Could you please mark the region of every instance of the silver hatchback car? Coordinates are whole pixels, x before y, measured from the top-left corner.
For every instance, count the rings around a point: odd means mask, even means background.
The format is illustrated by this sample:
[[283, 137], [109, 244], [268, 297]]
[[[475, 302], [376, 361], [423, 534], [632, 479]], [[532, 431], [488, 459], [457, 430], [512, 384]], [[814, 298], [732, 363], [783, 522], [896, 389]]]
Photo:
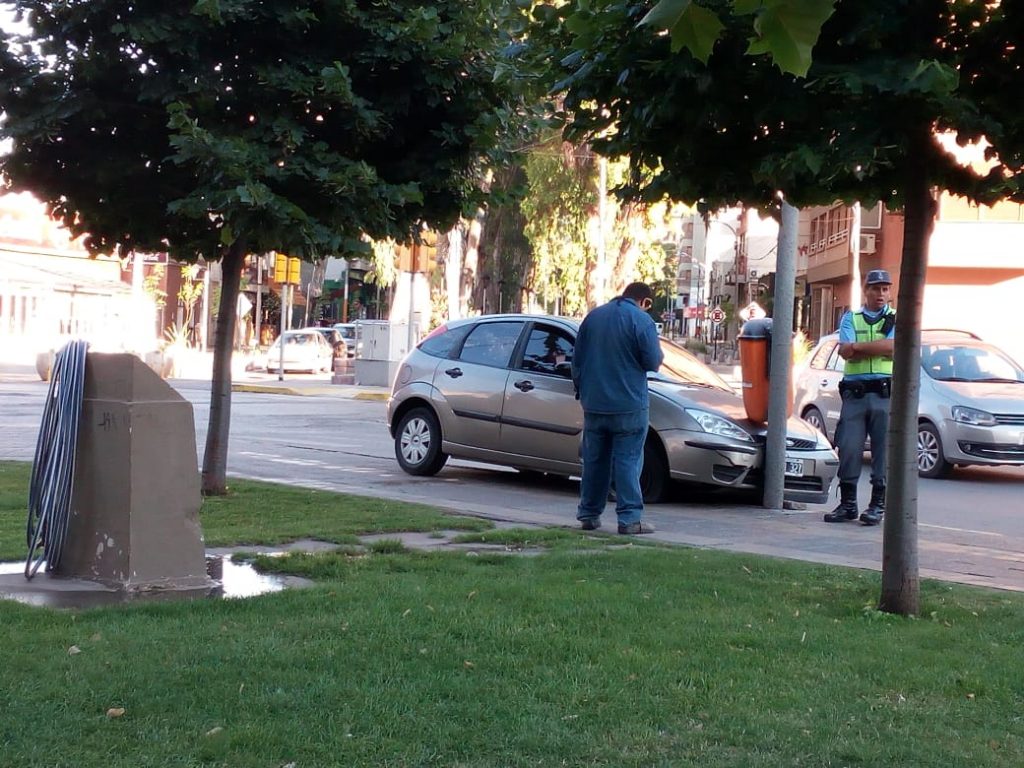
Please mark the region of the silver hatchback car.
[[[547, 316], [491, 315], [451, 322], [436, 329], [403, 360], [397, 372], [387, 410], [388, 425], [395, 444], [395, 455], [402, 469], [413, 475], [434, 475], [452, 456], [565, 476], [578, 476], [581, 470], [580, 447], [584, 418], [571, 381], [571, 362], [578, 325], [572, 320]], [[665, 361], [660, 372], [649, 375], [650, 427], [645, 447], [641, 484], [646, 502], [663, 500], [673, 480], [709, 487], [750, 491], [762, 488], [766, 427], [748, 421], [741, 398], [713, 371], [680, 346], [662, 338]], [[826, 503], [838, 466], [837, 457], [825, 437], [795, 416], [788, 421], [784, 495], [790, 501]]]
[[[1024, 465], [1024, 370], [1004, 353], [967, 332], [951, 331], [923, 331], [922, 336], [922, 360], [917, 445], [917, 464], [920, 477], [935, 478], [947, 475], [953, 466], [984, 465]], [[812, 352], [808, 364], [796, 377], [795, 412], [833, 440], [841, 408], [838, 384], [843, 375], [844, 361], [838, 354], [838, 335], [832, 334], [822, 338]]]

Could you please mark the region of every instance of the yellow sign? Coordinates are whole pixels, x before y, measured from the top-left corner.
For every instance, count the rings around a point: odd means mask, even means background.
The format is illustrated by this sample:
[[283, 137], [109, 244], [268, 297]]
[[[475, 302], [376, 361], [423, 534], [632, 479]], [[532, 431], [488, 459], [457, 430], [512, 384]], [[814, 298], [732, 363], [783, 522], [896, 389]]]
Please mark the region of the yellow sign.
[[292, 257], [288, 259], [287, 282], [294, 285], [298, 285], [301, 281], [300, 275], [301, 263], [301, 259]]

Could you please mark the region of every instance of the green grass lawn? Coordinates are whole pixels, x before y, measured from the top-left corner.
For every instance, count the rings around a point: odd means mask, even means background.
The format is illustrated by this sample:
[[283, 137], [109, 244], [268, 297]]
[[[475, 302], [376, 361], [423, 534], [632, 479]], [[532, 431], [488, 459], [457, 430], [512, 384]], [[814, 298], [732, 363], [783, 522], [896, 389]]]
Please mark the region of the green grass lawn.
[[[139, 604], [71, 613], [0, 603], [0, 763], [4, 766], [267, 766], [780, 766], [1024, 766], [1024, 600], [1020, 595], [928, 582], [923, 585], [921, 619], [901, 619], [874, 611], [880, 580], [874, 573], [679, 547], [623, 546], [621, 537], [580, 534], [574, 531], [479, 531], [487, 524], [465, 518], [478, 531], [464, 536], [545, 549], [540, 556], [405, 551], [393, 545], [334, 553], [257, 559], [260, 567], [312, 577], [320, 586], [237, 601]], [[346, 542], [361, 531], [456, 528], [452, 518], [427, 508], [235, 481], [231, 497], [206, 502], [202, 520], [209, 540], [221, 543], [317, 538]], [[24, 539], [25, 465], [0, 464], [0, 547]]]

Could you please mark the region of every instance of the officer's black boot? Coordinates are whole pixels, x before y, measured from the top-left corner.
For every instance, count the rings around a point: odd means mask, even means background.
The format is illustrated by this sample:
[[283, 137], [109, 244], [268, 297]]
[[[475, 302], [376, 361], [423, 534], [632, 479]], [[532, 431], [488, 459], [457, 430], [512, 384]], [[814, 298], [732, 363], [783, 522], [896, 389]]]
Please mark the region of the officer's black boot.
[[835, 509], [830, 512], [825, 514], [823, 518], [825, 522], [833, 523], [856, 520], [858, 515], [856, 498], [857, 492], [857, 487], [855, 483], [840, 483], [840, 503]]
[[885, 511], [885, 501], [886, 487], [883, 485], [873, 485], [871, 497], [868, 507], [860, 514], [860, 520], [863, 525], [876, 525], [881, 521]]

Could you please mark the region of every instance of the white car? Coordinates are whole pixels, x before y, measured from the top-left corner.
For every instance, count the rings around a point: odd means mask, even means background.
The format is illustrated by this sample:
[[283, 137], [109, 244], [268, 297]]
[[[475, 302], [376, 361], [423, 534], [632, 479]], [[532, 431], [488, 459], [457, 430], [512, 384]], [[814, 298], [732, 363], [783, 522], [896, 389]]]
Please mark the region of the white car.
[[[274, 341], [268, 351], [266, 367], [268, 372], [276, 372], [283, 367], [283, 371], [306, 371], [312, 373], [332, 370], [334, 351], [332, 346], [316, 328], [303, 329], [286, 331]], [[281, 350], [282, 338], [284, 343], [283, 365], [282, 366]]]
[[[917, 446], [917, 463], [920, 476], [934, 478], [947, 475], [953, 466], [986, 465], [1024, 465], [1024, 369], [999, 349], [966, 332], [954, 331], [923, 331], [922, 336], [922, 357]], [[810, 356], [808, 365], [796, 375], [795, 412], [833, 440], [841, 408], [838, 384], [842, 378], [845, 361], [838, 354], [838, 334], [830, 334], [820, 340]]]

